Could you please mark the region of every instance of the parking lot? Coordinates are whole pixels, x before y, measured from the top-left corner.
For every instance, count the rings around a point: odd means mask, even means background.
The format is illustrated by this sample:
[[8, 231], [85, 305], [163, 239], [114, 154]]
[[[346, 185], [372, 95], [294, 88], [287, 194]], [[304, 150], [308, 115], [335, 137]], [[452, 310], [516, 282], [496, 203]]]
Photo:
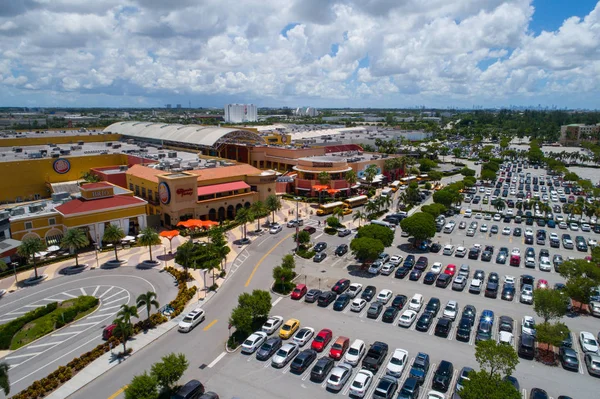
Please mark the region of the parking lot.
[[[500, 316], [510, 316], [514, 321], [514, 345], [517, 349], [524, 316], [532, 316], [539, 322], [531, 305], [520, 302], [520, 276], [525, 274], [535, 278], [534, 287], [542, 279], [547, 281], [549, 288], [564, 281], [552, 265], [549, 271], [541, 271], [539, 267], [540, 249], [548, 249], [550, 261], [558, 253], [566, 261], [569, 257], [582, 258], [590, 253], [564, 247], [562, 241], [558, 247], [550, 247], [548, 237], [543, 245], [536, 243], [537, 230], [544, 229], [548, 236], [554, 231], [560, 236], [565, 233], [583, 236], [586, 242], [600, 237], [593, 230], [584, 232], [526, 223], [525, 210], [521, 223], [515, 223], [516, 207], [510, 221], [494, 220], [495, 208], [489, 204], [462, 203], [460, 215], [447, 217], [444, 223], [454, 220], [457, 224], [450, 233], [438, 232], [432, 240], [442, 246], [439, 252], [417, 251], [397, 229], [393, 245], [385, 250], [387, 254], [400, 256], [404, 260], [410, 255], [427, 257], [427, 266], [417, 281], [411, 281], [408, 275], [403, 278], [395, 278], [395, 269], [390, 275], [370, 274], [348, 254], [336, 257], [335, 250], [339, 244], [349, 244], [354, 235], [340, 237], [323, 234], [320, 226], [312, 236], [313, 243], [327, 242], [327, 258], [319, 264], [311, 260], [297, 259], [298, 284], [306, 282], [309, 288], [329, 290], [338, 279], [346, 278], [365, 287], [372, 284], [379, 291], [389, 288], [396, 295], [405, 295], [409, 300], [416, 293], [423, 295], [424, 303], [413, 324], [408, 328], [398, 327], [398, 321], [407, 305], [395, 316], [391, 323], [382, 322], [383, 310], [375, 320], [367, 317], [368, 305], [359, 312], [350, 311], [350, 304], [341, 311], [334, 311], [332, 303], [325, 308], [309, 303], [284, 298], [276, 301], [271, 314], [300, 320], [302, 326], [310, 326], [317, 332], [323, 328], [332, 329], [334, 337], [341, 336], [365, 341], [367, 346], [375, 341], [383, 341], [389, 345], [389, 353], [365, 396], [370, 398], [395, 347], [408, 350], [410, 360], [399, 380], [400, 388], [408, 376], [408, 370], [418, 352], [430, 354], [431, 365], [419, 397], [424, 398], [431, 385], [433, 374], [438, 364], [444, 359], [454, 364], [454, 374], [446, 397], [451, 397], [460, 369], [465, 366], [477, 368], [474, 356], [474, 346], [478, 320], [484, 309], [494, 312], [492, 339], [498, 340]], [[326, 391], [324, 383], [315, 383], [310, 380], [310, 367], [301, 375], [295, 375], [289, 371], [289, 364], [282, 369], [272, 368], [269, 361], [259, 363], [254, 356], [236, 354], [227, 358], [210, 380], [227, 388], [224, 393], [241, 396], [239, 389], [244, 389], [245, 396], [273, 398], [281, 397], [281, 392], [290, 392], [290, 397], [299, 397], [292, 392], [300, 390], [302, 397], [327, 397], [332, 394]], [[545, 389], [552, 398], [567, 395], [577, 398], [596, 398], [598, 381], [588, 373], [583, 360], [583, 352], [578, 340], [579, 331], [588, 331], [597, 336], [600, 324], [597, 318], [570, 313], [562, 319], [572, 331], [573, 347], [578, 353], [579, 368], [576, 372], [544, 365], [536, 361], [521, 358], [514, 375], [519, 381], [524, 399], [533, 387]], [[445, 288], [424, 284], [424, 278], [436, 261], [442, 264], [442, 273], [448, 264], [456, 264], [457, 274], [461, 265], [468, 265], [470, 270], [466, 286], [462, 291], [452, 290], [452, 282]], [[457, 301], [460, 311], [446, 338], [435, 336], [435, 327], [446, 304], [450, 300]], [[467, 342], [457, 341], [456, 331], [464, 305], [473, 305], [476, 309], [475, 323]], [[425, 333], [416, 330], [416, 323], [430, 298], [440, 299], [441, 309]], [[501, 299], [502, 286], [506, 276], [513, 276], [516, 282], [515, 298], [510, 301]], [[476, 259], [469, 259], [468, 250], [477, 244], [483, 249], [491, 244], [494, 248], [490, 261], [482, 261], [480, 253]], [[499, 290], [496, 298], [486, 297], [484, 292], [490, 272], [499, 274]], [[475, 294], [468, 292], [475, 270], [482, 270], [485, 274], [481, 293]], [[528, 246], [535, 250], [535, 267], [525, 267], [525, 254]], [[509, 254], [504, 264], [496, 263], [496, 257], [500, 247], [506, 247]], [[518, 266], [510, 266], [510, 254], [515, 248], [519, 249], [521, 260]], [[351, 377], [338, 394], [348, 396], [351, 383], [359, 368], [355, 367]], [[525, 230], [530, 228], [534, 237], [532, 244], [525, 244]], [[471, 236], [467, 235], [469, 223], [478, 221], [478, 227]], [[467, 254], [463, 257], [456, 257], [456, 248], [460, 246], [465, 247]], [[443, 248], [447, 245], [455, 246], [452, 255], [443, 255]], [[522, 228], [522, 234], [518, 237], [513, 234], [515, 228]], [[509, 193], [505, 199], [517, 200], [516, 195]], [[546, 174], [543, 170], [530, 170], [532, 174]], [[492, 225], [497, 225], [498, 233], [490, 233]], [[465, 215], [466, 209], [473, 210], [470, 218]], [[483, 223], [487, 224], [488, 231], [480, 231]], [[510, 227], [510, 234], [502, 234], [505, 227]], [[458, 226], [464, 221], [468, 227], [462, 229]], [[327, 356], [328, 347], [319, 356]]]

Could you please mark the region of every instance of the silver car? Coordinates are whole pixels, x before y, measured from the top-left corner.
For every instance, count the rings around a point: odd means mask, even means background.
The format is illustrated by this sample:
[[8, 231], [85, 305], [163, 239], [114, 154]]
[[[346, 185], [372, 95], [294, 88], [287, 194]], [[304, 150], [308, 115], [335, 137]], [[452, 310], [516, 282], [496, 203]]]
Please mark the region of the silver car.
[[520, 295], [520, 301], [521, 303], [532, 304], [533, 302], [533, 287], [529, 284], [524, 284]]
[[299, 348], [297, 344], [293, 343], [286, 343], [278, 350], [272, 358], [272, 363], [271, 361], [272, 366], [276, 368], [280, 368], [284, 367], [287, 363], [293, 359], [298, 352]]
[[310, 327], [303, 327], [296, 333], [293, 339], [293, 342], [297, 344], [301, 347], [305, 345], [312, 338], [314, 334], [314, 329]]
[[334, 367], [327, 381], [326, 385], [328, 389], [337, 392], [341, 390], [352, 374], [353, 366], [343, 363], [341, 363]]
[[584, 361], [586, 365], [589, 374], [595, 376], [600, 377], [600, 358], [597, 354], [587, 353], [586, 353], [584, 357]]
[[241, 352], [243, 353], [252, 354], [264, 343], [267, 338], [267, 334], [262, 331], [257, 331], [248, 337], [241, 346]]

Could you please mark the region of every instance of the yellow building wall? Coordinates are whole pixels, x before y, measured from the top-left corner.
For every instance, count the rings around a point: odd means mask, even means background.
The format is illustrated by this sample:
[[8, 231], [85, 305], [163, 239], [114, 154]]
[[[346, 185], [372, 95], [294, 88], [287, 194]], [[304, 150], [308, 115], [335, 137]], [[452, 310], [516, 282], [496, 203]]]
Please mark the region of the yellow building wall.
[[120, 140], [121, 136], [120, 134], [114, 134], [103, 134], [102, 135], [96, 134], [91, 135], [87, 134], [83, 135], [53, 136], [44, 135], [29, 137], [5, 138], [0, 139], [0, 147], [19, 147], [39, 145], [46, 145], [50, 143], [57, 144], [75, 144], [80, 141], [86, 142], [107, 142]]
[[[43, 239], [49, 230], [56, 228], [62, 231], [63, 229], [62, 222], [63, 224], [62, 215], [57, 212], [55, 213], [34, 216], [27, 218], [12, 220], [10, 224], [11, 228], [11, 237], [15, 239], [20, 240], [27, 234], [30, 232], [35, 233]], [[32, 229], [28, 230], [25, 227], [26, 222], [32, 222]], [[49, 225], [49, 219], [55, 218], [55, 225]]]
[[56, 159], [50, 158], [1, 162], [0, 167], [2, 171], [0, 182], [0, 202], [15, 202], [18, 196], [23, 201], [33, 200], [36, 193], [43, 198], [50, 197], [50, 192], [45, 183], [52, 183], [78, 180], [84, 172], [88, 171], [93, 167], [109, 166], [127, 164], [127, 154], [106, 154], [104, 155], [76, 156], [64, 156], [70, 162], [71, 168], [66, 174], [59, 174], [54, 171], [53, 164]]
[[124, 209], [120, 209], [78, 216], [68, 217], [64, 217], [63, 220], [64, 225], [68, 228], [110, 221], [112, 220], [133, 217], [146, 214], [145, 205], [139, 205], [141, 206], [132, 207]]

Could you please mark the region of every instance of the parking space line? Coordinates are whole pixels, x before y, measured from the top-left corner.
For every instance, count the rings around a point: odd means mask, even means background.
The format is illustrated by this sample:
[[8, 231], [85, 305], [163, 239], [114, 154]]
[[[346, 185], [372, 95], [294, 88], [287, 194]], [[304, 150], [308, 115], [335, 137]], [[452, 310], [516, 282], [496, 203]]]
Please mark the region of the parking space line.
[[34, 305], [26, 305], [23, 307], [30, 308], [36, 308], [44, 306], [47, 306], [43, 304], [36, 304]]
[[270, 305], [273, 307], [279, 303], [283, 298], [284, 297], [279, 297]]
[[108, 305], [124, 300], [128, 298], [129, 297], [122, 297], [120, 298], [119, 298], [109, 302], [104, 303], [107, 305]]
[[87, 296], [87, 294], [84, 288], [82, 287], [80, 287], [80, 291], [81, 291], [83, 296]]
[[364, 396], [365, 398], [369, 398], [373, 397], [373, 393], [377, 386], [379, 381], [385, 372], [385, 368], [384, 364], [387, 364], [387, 362], [389, 355], [384, 360], [379, 368], [378, 372], [374, 375], [373, 382]]
[[349, 377], [341, 393], [343, 396], [347, 396], [351, 387], [352, 382], [356, 376], [356, 375], [358, 372], [357, 368], [353, 368]]
[[282, 370], [282, 374], [286, 374], [290, 371], [292, 360], [290, 360]]
[[55, 337], [71, 335], [76, 335], [82, 333], [79, 331], [75, 331], [77, 332], [65, 332], [53, 334], [52, 333], [51, 337]]
[[126, 291], [124, 289], [108, 297], [104, 298], [104, 301], [107, 301], [116, 296]]
[[100, 286], [96, 286], [96, 287], [95, 289], [91, 295], [92, 296], [94, 296], [95, 297], [98, 290], [99, 290]]
[[0, 319], [0, 323], [3, 322], [5, 322], [13, 320], [18, 318], [18, 316], [16, 316], [14, 317], [2, 319]]
[[81, 323], [69, 326], [69, 328], [73, 328], [80, 327], [88, 326], [97, 324], [97, 322], [90, 322], [88, 323]]
[[113, 306], [107, 307], [103, 307], [98, 311], [104, 311], [113, 309], [121, 307], [121, 305], [115, 305]]
[[36, 356], [42, 353], [43, 352], [34, 352], [36, 353], [31, 353], [19, 355], [5, 357], [6, 360], [9, 360], [23, 358], [27, 357]]
[[[301, 377], [302, 382], [303, 381], [305, 381], [309, 378], [312, 367], [307, 367], [307, 369]], [[316, 360], [315, 358], [315, 362], [316, 364]]]
[[62, 292], [62, 293], [58, 295], [64, 295], [71, 298], [76, 298], [77, 296], [70, 294], [66, 292]]
[[98, 298], [101, 299], [109, 292], [114, 288], [116, 287], [112, 286], [110, 287], [99, 296]]
[[32, 345], [30, 345], [26, 348], [28, 349], [32, 349], [49, 346], [56, 345], [58, 345], [64, 342], [65, 341], [57, 341], [53, 342], [47, 343]]
[[227, 352], [224, 351], [207, 366], [209, 368], [211, 368], [215, 366], [221, 359], [227, 355]]

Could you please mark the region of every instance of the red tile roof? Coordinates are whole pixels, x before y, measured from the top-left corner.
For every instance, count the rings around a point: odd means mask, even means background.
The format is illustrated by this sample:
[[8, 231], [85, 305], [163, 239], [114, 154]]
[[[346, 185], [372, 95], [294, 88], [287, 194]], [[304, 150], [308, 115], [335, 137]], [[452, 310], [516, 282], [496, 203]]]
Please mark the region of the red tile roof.
[[251, 188], [248, 184], [242, 181], [237, 181], [235, 182], [227, 183], [198, 187], [197, 190], [197, 195], [201, 196], [219, 193], [239, 190]]
[[109, 183], [105, 182], [98, 182], [96, 183], [89, 183], [81, 185], [81, 189], [86, 190], [91, 190], [103, 188], [110, 188], [114, 187]]
[[55, 210], [66, 216], [75, 214], [88, 213], [100, 211], [109, 211], [113, 208], [138, 205], [145, 205], [146, 201], [137, 197], [125, 196], [115, 196], [111, 197], [91, 200], [80, 198], [72, 200], [62, 205], [55, 207]]

